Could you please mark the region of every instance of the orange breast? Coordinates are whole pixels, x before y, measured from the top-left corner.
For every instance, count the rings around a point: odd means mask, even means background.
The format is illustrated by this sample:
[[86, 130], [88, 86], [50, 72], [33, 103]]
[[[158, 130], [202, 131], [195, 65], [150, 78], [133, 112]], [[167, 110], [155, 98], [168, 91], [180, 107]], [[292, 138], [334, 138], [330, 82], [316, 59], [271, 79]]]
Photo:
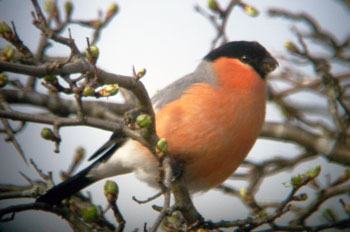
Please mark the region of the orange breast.
[[[235, 62], [229, 59], [221, 60], [213, 65], [222, 65], [230, 69], [216, 68], [225, 72], [217, 73], [220, 88], [213, 88], [207, 84], [197, 84], [192, 87], [179, 99], [167, 105], [156, 114], [156, 123], [158, 135], [167, 139], [170, 153], [174, 158], [180, 160], [184, 165], [184, 171], [185, 179], [191, 192], [202, 191], [216, 186], [228, 178], [242, 162], [255, 142], [260, 132], [264, 121], [266, 96], [265, 91], [265, 82], [247, 66], [238, 63], [233, 63], [228, 66], [224, 62]], [[240, 83], [245, 85], [241, 88], [237, 87]], [[239, 80], [246, 77], [245, 81]], [[251, 81], [250, 85], [245, 84]]]

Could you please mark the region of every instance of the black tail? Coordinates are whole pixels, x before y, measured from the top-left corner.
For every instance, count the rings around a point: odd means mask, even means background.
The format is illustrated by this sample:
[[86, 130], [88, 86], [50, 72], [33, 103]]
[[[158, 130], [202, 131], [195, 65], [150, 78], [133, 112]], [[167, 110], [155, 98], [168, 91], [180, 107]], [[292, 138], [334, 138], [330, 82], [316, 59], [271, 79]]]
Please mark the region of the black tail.
[[94, 159], [99, 156], [109, 148], [113, 146], [113, 145], [117, 147], [115, 148], [119, 148], [126, 140], [126, 139], [122, 134], [114, 133], [112, 135], [107, 142], [100, 147], [88, 160], [89, 161], [93, 160]]
[[70, 196], [95, 182], [96, 181], [89, 179], [91, 178], [86, 177], [86, 174], [90, 171], [91, 167], [88, 167], [77, 174], [69, 178], [63, 182], [57, 185], [50, 189], [49, 189], [47, 193], [37, 198], [36, 202], [43, 202], [48, 203], [52, 205], [55, 205], [59, 203], [64, 199]]
[[[64, 199], [99, 180], [99, 179], [87, 177], [87, 175], [91, 169], [97, 165], [101, 162], [106, 162], [111, 155], [124, 143], [120, 141], [120, 142], [115, 144], [104, 154], [100, 158], [94, 162], [88, 167], [84, 169], [77, 174], [69, 178], [63, 182], [57, 185], [52, 188], [45, 194], [36, 199], [37, 202], [45, 202], [50, 204], [55, 205], [59, 203]], [[106, 150], [107, 148], [103, 149]]]

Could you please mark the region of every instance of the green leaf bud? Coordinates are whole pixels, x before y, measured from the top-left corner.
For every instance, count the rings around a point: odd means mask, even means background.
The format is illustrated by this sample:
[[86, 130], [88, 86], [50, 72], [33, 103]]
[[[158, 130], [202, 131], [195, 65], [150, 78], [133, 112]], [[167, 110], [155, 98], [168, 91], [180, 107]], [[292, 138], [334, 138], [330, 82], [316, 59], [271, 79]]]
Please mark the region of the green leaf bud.
[[55, 5], [54, 7], [54, 2], [52, 1], [46, 1], [44, 4], [44, 9], [48, 14], [49, 12], [49, 14], [53, 12]]
[[83, 96], [95, 96], [95, 89], [90, 86], [86, 86], [83, 91]]
[[64, 7], [67, 15], [70, 16], [73, 10], [73, 5], [71, 1], [67, 1], [67, 3], [66, 1]]
[[259, 15], [259, 11], [254, 7], [250, 5], [245, 5], [243, 8], [246, 14], [250, 16], [255, 17]]
[[119, 189], [117, 184], [116, 182], [107, 180], [105, 183], [104, 187], [104, 191], [105, 195], [110, 194], [114, 196], [115, 197], [117, 197], [119, 193]]
[[302, 182], [304, 178], [303, 177], [302, 175], [296, 175], [298, 176], [293, 176], [291, 179], [291, 183], [294, 188], [298, 187]]
[[158, 153], [167, 153], [168, 151], [168, 144], [165, 138], [160, 139], [158, 140], [156, 149]]
[[2, 33], [6, 33], [11, 32], [11, 30], [7, 23], [3, 21], [1, 22], [0, 23], [0, 31], [1, 35]]
[[305, 175], [311, 178], [313, 178], [317, 177], [320, 173], [321, 169], [320, 165], [316, 165], [318, 166], [315, 166], [312, 170], [305, 173]]
[[140, 115], [136, 118], [136, 122], [139, 126], [143, 128], [144, 127], [148, 127], [152, 125], [152, 119], [150, 115], [146, 114], [142, 114]]
[[286, 41], [284, 45], [287, 50], [293, 53], [297, 52], [298, 50], [297, 46], [292, 42], [290, 41]]
[[5, 87], [8, 83], [8, 75], [4, 73], [0, 73], [0, 88], [1, 88]]
[[[92, 58], [96, 58], [97, 59], [99, 55], [99, 50], [97, 46], [91, 46], [90, 48], [91, 56]], [[87, 50], [86, 52], [86, 57], [89, 58], [90, 58], [90, 54]]]
[[220, 9], [216, 0], [209, 0], [208, 3], [209, 10], [210, 9], [214, 11], [219, 11], [219, 9]]
[[99, 95], [103, 97], [108, 97], [113, 96], [117, 94], [119, 90], [119, 85], [117, 84], [111, 84], [113, 85], [109, 85], [104, 88], [103, 89], [99, 91]]
[[98, 212], [97, 207], [93, 206], [91, 206], [89, 207], [83, 208], [81, 212], [83, 219], [87, 222], [92, 222], [96, 221], [98, 216]]
[[44, 80], [47, 82], [53, 82], [57, 80], [57, 79], [55, 75], [46, 75], [48, 76], [44, 76]]
[[298, 195], [295, 195], [293, 198], [294, 201], [304, 201], [308, 199], [308, 195], [306, 193], [302, 193]]
[[136, 75], [136, 79], [139, 79], [143, 77], [146, 73], [146, 69], [144, 68], [140, 70]]
[[41, 137], [45, 139], [46, 140], [54, 140], [55, 137], [53, 131], [49, 128], [43, 128], [41, 131]]

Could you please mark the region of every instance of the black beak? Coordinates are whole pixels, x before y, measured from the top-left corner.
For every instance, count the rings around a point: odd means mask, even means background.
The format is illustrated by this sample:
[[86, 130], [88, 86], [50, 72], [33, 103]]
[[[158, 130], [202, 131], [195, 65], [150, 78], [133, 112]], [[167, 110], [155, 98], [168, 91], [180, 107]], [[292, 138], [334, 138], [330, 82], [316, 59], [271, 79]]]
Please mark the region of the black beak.
[[265, 58], [264, 57], [262, 66], [264, 74], [266, 75], [275, 70], [279, 64], [278, 63], [276, 59], [271, 56], [269, 56]]

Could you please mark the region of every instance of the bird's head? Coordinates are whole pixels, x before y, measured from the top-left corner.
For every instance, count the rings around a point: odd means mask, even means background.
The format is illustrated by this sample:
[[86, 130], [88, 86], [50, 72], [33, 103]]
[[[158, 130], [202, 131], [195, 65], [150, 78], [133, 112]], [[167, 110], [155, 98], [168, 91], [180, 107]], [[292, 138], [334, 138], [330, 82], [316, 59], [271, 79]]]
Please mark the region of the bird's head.
[[219, 47], [213, 50], [203, 58], [207, 61], [215, 62], [222, 58], [234, 59], [240, 61], [241, 63], [249, 65], [252, 68], [259, 74], [261, 78], [265, 79], [268, 74], [273, 71], [277, 68], [278, 64], [277, 60], [261, 45], [257, 42], [243, 41], [233, 41]]

